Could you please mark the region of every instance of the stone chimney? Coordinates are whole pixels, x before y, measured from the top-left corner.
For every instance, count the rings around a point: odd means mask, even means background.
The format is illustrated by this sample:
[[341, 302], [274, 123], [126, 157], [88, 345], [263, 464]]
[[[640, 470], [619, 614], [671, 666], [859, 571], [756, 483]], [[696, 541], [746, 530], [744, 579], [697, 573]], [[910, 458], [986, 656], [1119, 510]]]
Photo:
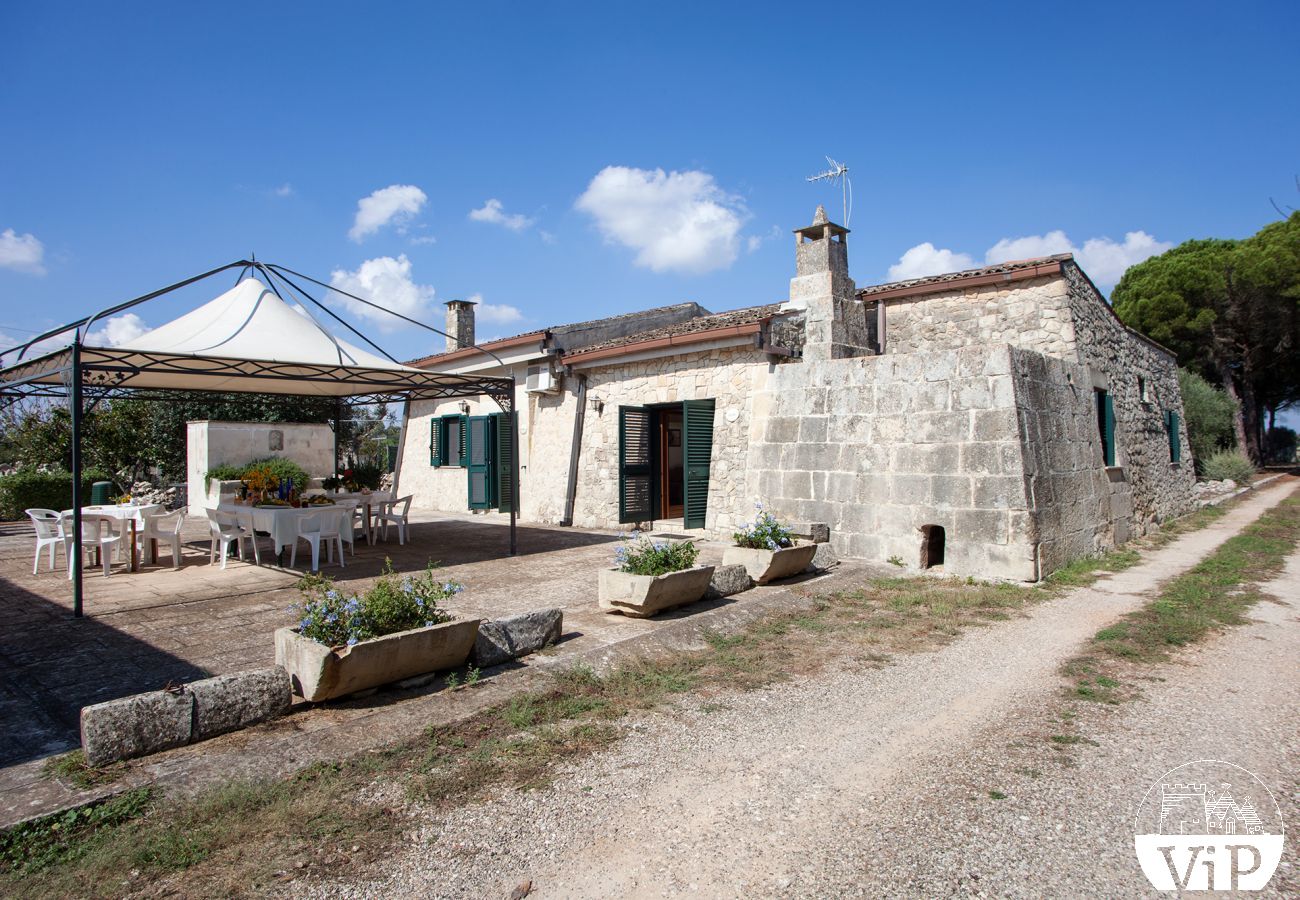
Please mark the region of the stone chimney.
[[796, 238], [796, 276], [791, 279], [789, 300], [783, 305], [782, 310], [804, 310], [805, 327], [804, 358], [825, 359], [869, 355], [865, 307], [858, 298], [854, 281], [849, 277], [847, 255], [847, 229], [828, 220], [824, 207], [818, 205], [812, 224], [794, 231]]
[[475, 345], [475, 324], [474, 301], [452, 300], [445, 303], [447, 310], [445, 322], [446, 348], [448, 352]]

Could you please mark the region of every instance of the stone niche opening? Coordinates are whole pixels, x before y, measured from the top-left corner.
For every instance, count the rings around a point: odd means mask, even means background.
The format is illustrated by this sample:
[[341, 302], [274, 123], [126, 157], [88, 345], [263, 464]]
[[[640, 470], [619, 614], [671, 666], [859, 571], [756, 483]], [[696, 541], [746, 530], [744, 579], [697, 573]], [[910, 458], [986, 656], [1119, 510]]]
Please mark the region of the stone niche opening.
[[925, 525], [920, 528], [922, 539], [920, 553], [920, 568], [925, 569], [943, 566], [945, 555], [946, 534], [943, 526], [935, 525]]

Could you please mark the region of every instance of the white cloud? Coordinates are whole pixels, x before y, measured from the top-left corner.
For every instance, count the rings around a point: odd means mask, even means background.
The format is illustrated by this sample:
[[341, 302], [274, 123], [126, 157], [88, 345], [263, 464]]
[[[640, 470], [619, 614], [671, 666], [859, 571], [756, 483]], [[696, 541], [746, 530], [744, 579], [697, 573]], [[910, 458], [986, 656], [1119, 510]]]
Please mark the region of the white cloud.
[[31, 233], [19, 235], [10, 227], [0, 233], [0, 268], [6, 268], [32, 275], [44, 275], [46, 271], [43, 265], [44, 244]]
[[1004, 262], [1075, 252], [1075, 248], [1062, 230], [1054, 230], [1044, 235], [1013, 238], [1003, 238], [987, 251], [984, 262], [989, 265]]
[[469, 216], [471, 220], [500, 225], [510, 230], [518, 232], [526, 229], [532, 225], [534, 220], [521, 214], [506, 214], [503, 205], [498, 199], [493, 198], [487, 200], [482, 208], [470, 210]]
[[[347, 291], [378, 305], [418, 321], [432, 321], [430, 310], [435, 291], [432, 286], [416, 284], [412, 277], [412, 264], [404, 254], [396, 258], [385, 256], [364, 261], [355, 271], [335, 270], [331, 273], [331, 284], [334, 288]], [[331, 293], [331, 299], [345, 307], [350, 313], [377, 323], [384, 331], [392, 331], [404, 326], [401, 321], [378, 310], [337, 293]]]
[[542, 241], [547, 244], [552, 245], [556, 243], [557, 239], [556, 235], [551, 232], [541, 229], [539, 229], [538, 234]]
[[400, 233], [407, 222], [417, 215], [427, 202], [427, 195], [418, 187], [411, 185], [392, 185], [375, 191], [359, 201], [354, 223], [349, 232], [349, 238], [359, 243], [366, 237], [389, 225], [397, 227]]
[[93, 346], [117, 347], [128, 343], [150, 330], [143, 320], [134, 313], [126, 313], [119, 316], [112, 317], [104, 321], [104, 327], [91, 332], [87, 335], [86, 344]]
[[1112, 286], [1117, 283], [1126, 270], [1131, 266], [1172, 249], [1172, 242], [1162, 242], [1143, 231], [1126, 232], [1124, 243], [1120, 244], [1108, 238], [1096, 238], [1087, 240], [1082, 249], [1075, 251], [1075, 255], [1081, 267], [1100, 285]]
[[[1143, 231], [1127, 232], [1123, 244], [1106, 237], [1088, 239], [1081, 247], [1075, 245], [1063, 230], [1057, 229], [1044, 234], [1001, 239], [985, 252], [985, 265], [1068, 253], [1072, 253], [1078, 263], [1101, 288], [1109, 288], [1118, 281], [1128, 267], [1172, 248], [1173, 243], [1160, 241]], [[912, 248], [889, 270], [888, 277], [891, 281], [959, 271], [976, 266], [973, 258], [967, 254], [937, 249], [927, 242]]]
[[610, 166], [597, 173], [574, 206], [592, 216], [605, 239], [636, 250], [635, 264], [657, 272], [672, 271], [699, 273], [730, 266], [738, 256], [739, 233], [748, 214], [740, 199], [721, 190], [711, 175], [701, 171], [670, 172]]
[[475, 311], [476, 324], [484, 324], [507, 325], [524, 321], [524, 316], [519, 309], [513, 306], [505, 304], [491, 304], [483, 302], [482, 294], [475, 294], [467, 299], [476, 304]]
[[431, 245], [437, 243], [437, 237], [432, 235], [418, 235], [409, 238], [409, 243], [414, 246]]
[[930, 242], [925, 242], [911, 248], [905, 252], [897, 263], [891, 266], [888, 271], [888, 281], [898, 281], [929, 276], [973, 268], [975, 264], [973, 258], [966, 254], [937, 248]]
[[293, 186], [287, 182], [273, 189], [272, 193], [277, 197], [286, 198], [292, 197], [295, 193]]

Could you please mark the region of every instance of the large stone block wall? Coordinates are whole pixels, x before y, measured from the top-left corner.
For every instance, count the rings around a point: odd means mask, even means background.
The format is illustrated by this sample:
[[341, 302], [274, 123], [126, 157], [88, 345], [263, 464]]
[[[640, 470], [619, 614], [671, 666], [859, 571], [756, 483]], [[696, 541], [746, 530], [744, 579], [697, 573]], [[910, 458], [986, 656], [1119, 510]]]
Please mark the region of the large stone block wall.
[[1095, 405], [1087, 369], [1079, 364], [1012, 347], [1011, 360], [1019, 429], [1024, 451], [1024, 472], [1034, 524], [1034, 536], [1038, 541], [1040, 578], [1075, 558], [1115, 547], [1116, 513], [1121, 516], [1120, 533], [1127, 527], [1129, 503], [1122, 483], [1116, 490], [1104, 465]]
[[1026, 487], [1008, 345], [811, 362], [775, 368], [755, 405], [762, 414], [749, 457], [751, 486], [779, 518], [829, 523], [837, 553], [881, 562], [895, 557], [912, 568], [921, 564], [922, 526], [938, 525], [946, 529], [945, 572], [1033, 580], [1036, 576], [1033, 522]]
[[1065, 357], [1073, 355], [1076, 340], [1066, 283], [1056, 275], [1002, 284], [973, 287], [886, 301], [886, 354], [902, 354], [1005, 343], [1048, 354]]
[[[1063, 267], [1071, 317], [1077, 337], [1077, 361], [1087, 368], [1092, 385], [1110, 391], [1116, 419], [1116, 468], [1110, 473], [1115, 492], [1132, 504], [1127, 533], [1122, 530], [1114, 536], [1117, 543], [1145, 533], [1164, 520], [1188, 511], [1194, 506], [1194, 472], [1186, 430], [1186, 421], [1177, 375], [1177, 360], [1170, 352], [1126, 329], [1076, 264], [1067, 262]], [[1165, 409], [1179, 412], [1183, 461], [1172, 464], [1164, 421]], [[1146, 399], [1141, 396], [1139, 377], [1146, 383]], [[1117, 509], [1115, 519], [1122, 522], [1122, 509]]]

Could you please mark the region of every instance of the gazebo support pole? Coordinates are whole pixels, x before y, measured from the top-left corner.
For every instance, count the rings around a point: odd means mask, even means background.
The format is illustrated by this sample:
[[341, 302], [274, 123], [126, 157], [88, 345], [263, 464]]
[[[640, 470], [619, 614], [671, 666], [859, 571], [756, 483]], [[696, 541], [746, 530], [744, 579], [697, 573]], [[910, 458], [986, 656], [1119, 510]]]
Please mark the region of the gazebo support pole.
[[331, 477], [337, 476], [340, 471], [339, 460], [339, 431], [341, 426], [342, 412], [342, 399], [336, 399], [335, 405], [333, 427], [333, 470], [329, 473]]
[[71, 421], [71, 461], [73, 524], [72, 566], [74, 583], [73, 616], [79, 618], [83, 616], [82, 487], [82, 421], [83, 417], [82, 374], [80, 363], [81, 347], [79, 337], [73, 343], [71, 349], [70, 415]]
[[519, 513], [520, 493], [519, 439], [518, 414], [518, 396], [516, 390], [515, 377], [512, 370], [511, 379], [511, 410], [510, 417], [511, 439], [510, 443], [511, 451], [510, 465], [512, 470], [511, 489], [510, 552], [512, 556], [517, 555], [517, 521]]

